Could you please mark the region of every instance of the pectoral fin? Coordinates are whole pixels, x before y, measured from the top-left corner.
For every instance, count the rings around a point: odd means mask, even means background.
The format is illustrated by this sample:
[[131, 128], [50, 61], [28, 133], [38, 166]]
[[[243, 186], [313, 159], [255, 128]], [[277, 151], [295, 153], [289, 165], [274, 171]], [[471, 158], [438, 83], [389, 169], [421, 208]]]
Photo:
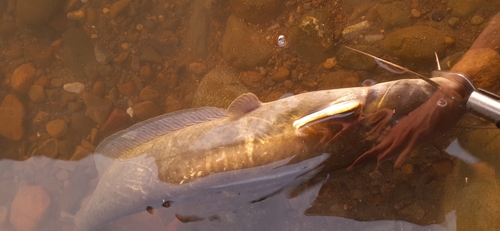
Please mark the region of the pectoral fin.
[[333, 104], [326, 107], [322, 109], [307, 115], [301, 118], [294, 121], [293, 124], [294, 128], [298, 130], [304, 126], [314, 124], [323, 121], [327, 119], [331, 119], [335, 118], [342, 117], [353, 114], [357, 110], [361, 108], [361, 103], [356, 100], [349, 101]]
[[226, 111], [226, 115], [230, 117], [240, 117], [260, 107], [262, 104], [260, 101], [257, 96], [251, 93], [247, 93], [241, 95], [232, 102], [229, 106]]

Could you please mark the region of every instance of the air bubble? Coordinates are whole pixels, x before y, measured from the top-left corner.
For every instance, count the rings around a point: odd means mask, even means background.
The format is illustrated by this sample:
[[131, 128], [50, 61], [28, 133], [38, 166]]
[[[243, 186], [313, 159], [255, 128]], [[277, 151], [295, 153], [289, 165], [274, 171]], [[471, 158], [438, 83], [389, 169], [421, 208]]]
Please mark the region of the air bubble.
[[287, 43], [286, 39], [284, 35], [279, 35], [277, 41], [278, 46], [281, 47], [285, 47]]

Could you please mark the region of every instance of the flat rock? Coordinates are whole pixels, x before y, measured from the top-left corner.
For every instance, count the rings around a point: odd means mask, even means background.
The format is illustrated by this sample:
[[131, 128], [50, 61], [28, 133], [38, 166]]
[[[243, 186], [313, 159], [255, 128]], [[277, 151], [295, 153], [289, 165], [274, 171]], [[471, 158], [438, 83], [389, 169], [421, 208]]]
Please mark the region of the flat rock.
[[11, 77], [11, 85], [14, 90], [20, 92], [27, 92], [30, 86], [34, 81], [36, 74], [36, 70], [33, 65], [34, 64], [28, 63], [27, 64], [23, 64], [16, 68]]
[[248, 91], [238, 79], [238, 75], [234, 69], [226, 66], [227, 67], [219, 67], [206, 74], [201, 81], [199, 86], [194, 96], [193, 103], [192, 107], [212, 106], [222, 108], [227, 108], [232, 101], [243, 93], [247, 93]]
[[106, 122], [105, 122], [101, 128], [101, 132], [105, 133], [108, 132], [112, 131], [120, 127], [126, 123], [128, 120], [129, 122], [130, 117], [125, 111], [121, 109], [115, 108], [111, 113]]
[[24, 106], [16, 96], [12, 94], [8, 94], [4, 99], [0, 107], [0, 135], [9, 139], [18, 141], [23, 137], [24, 129], [23, 124], [23, 120], [25, 113]]
[[152, 100], [157, 98], [160, 96], [160, 92], [159, 91], [155, 89], [150, 86], [147, 86], [143, 88], [140, 93], [139, 98], [144, 101]]
[[270, 58], [272, 53], [272, 48], [264, 38], [247, 26], [237, 18], [233, 16], [230, 16], [227, 22], [222, 44], [223, 58], [234, 67], [242, 69], [252, 69], [257, 66], [266, 64]]
[[442, 57], [446, 49], [445, 35], [440, 31], [428, 26], [410, 26], [395, 31], [387, 35], [381, 44], [384, 50], [392, 55], [399, 57], [399, 58], [411, 61], [433, 61], [435, 58], [434, 52], [435, 52]]
[[18, 191], [12, 203], [10, 217], [10, 221], [13, 226], [19, 231], [29, 231], [36, 230], [37, 226], [46, 212], [51, 202], [50, 198], [45, 191], [41, 185], [35, 186], [24, 185], [19, 187]]

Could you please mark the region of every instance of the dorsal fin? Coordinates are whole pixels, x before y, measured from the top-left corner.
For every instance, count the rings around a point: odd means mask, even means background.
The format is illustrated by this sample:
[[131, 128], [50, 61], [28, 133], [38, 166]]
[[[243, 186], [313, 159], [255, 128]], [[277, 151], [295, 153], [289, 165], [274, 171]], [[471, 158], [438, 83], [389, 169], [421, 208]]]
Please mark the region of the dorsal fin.
[[226, 111], [226, 115], [230, 117], [239, 117], [244, 115], [260, 107], [262, 104], [258, 98], [257, 96], [252, 93], [246, 93], [241, 95], [232, 102], [229, 106]]
[[[188, 109], [179, 111], [155, 117], [136, 124], [126, 129], [116, 133], [108, 137], [100, 143], [95, 152], [97, 154], [96, 157], [100, 154], [110, 158], [118, 158], [129, 150], [130, 150], [148, 141], [171, 132], [196, 124], [220, 118], [226, 117], [224, 109], [209, 107], [204, 108]], [[96, 166], [100, 165], [99, 161], [96, 158]]]

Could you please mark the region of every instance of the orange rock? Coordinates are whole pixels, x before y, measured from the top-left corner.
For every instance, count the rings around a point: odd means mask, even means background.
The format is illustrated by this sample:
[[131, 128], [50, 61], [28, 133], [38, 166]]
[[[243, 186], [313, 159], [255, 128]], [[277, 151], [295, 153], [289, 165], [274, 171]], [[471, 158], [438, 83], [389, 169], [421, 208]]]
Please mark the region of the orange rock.
[[17, 193], [12, 203], [10, 217], [10, 221], [17, 231], [29, 231], [36, 230], [37, 226], [46, 212], [50, 204], [50, 198], [44, 190], [42, 186], [34, 186], [24, 185], [19, 188]]
[[244, 83], [246, 85], [252, 86], [255, 83], [263, 79], [263, 75], [261, 73], [253, 71], [249, 71], [245, 72], [242, 72], [240, 75], [240, 81]]
[[129, 81], [129, 82], [119, 85], [118, 90], [119, 88], [120, 93], [126, 96], [129, 96], [133, 94], [135, 90], [135, 87], [132, 82]]
[[29, 87], [34, 81], [36, 74], [36, 70], [33, 65], [34, 64], [28, 63], [27, 64], [23, 64], [15, 69], [16, 70], [12, 73], [11, 80], [11, 85], [14, 90], [20, 92], [26, 92], [30, 88]]
[[25, 113], [23, 105], [16, 96], [12, 94], [8, 94], [4, 99], [0, 107], [0, 135], [12, 140], [21, 140], [24, 132], [22, 121]]

